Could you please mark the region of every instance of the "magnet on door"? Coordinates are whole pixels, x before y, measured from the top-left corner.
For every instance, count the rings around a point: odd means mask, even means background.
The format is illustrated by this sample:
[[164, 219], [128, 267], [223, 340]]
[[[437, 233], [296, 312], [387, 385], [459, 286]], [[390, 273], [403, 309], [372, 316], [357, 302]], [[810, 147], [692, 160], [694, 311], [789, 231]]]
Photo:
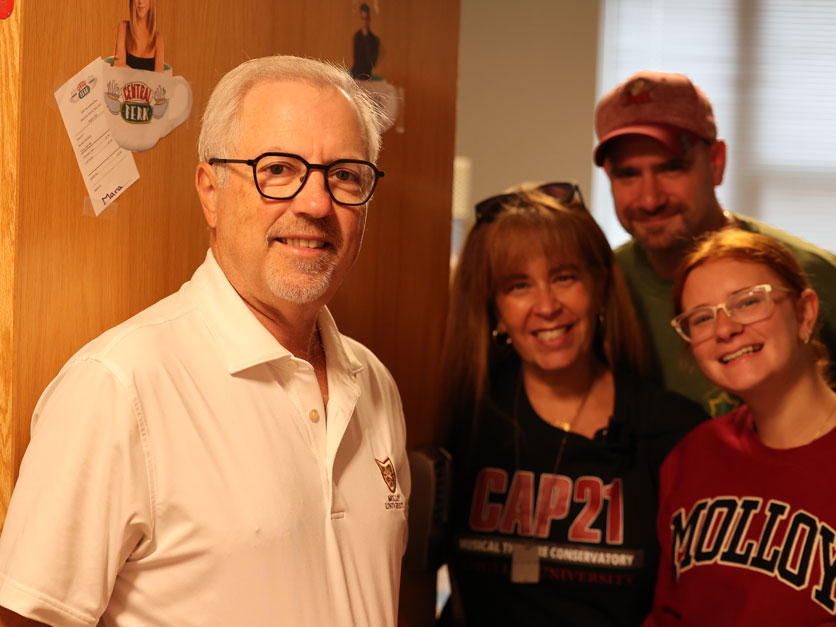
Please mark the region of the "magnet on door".
[[12, 13], [14, 6], [14, 0], [0, 0], [0, 19], [5, 19], [9, 17]]

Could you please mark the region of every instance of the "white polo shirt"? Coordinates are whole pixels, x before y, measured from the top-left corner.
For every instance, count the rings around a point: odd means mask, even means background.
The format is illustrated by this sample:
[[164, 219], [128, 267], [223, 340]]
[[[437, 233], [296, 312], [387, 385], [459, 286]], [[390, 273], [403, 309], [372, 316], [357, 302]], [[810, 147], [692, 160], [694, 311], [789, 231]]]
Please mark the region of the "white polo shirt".
[[329, 398], [325, 408], [312, 366], [287, 352], [255, 318], [226, 279], [210, 252], [191, 280], [178, 291], [91, 342], [72, 358], [43, 393], [33, 416], [31, 442], [23, 461], [0, 542], [0, 604], [25, 616], [55, 625], [124, 626], [395, 625], [401, 560], [406, 545], [406, 508], [410, 484], [405, 448], [405, 426], [398, 392], [389, 372], [364, 346], [339, 334], [326, 308], [317, 319], [326, 352]]

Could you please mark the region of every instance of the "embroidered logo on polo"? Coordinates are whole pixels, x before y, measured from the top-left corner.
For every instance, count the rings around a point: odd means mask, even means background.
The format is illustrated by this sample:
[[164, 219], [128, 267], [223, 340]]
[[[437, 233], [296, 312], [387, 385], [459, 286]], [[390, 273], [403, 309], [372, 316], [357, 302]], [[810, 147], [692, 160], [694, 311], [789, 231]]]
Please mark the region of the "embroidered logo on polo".
[[383, 461], [375, 459], [375, 460], [382, 475], [383, 479], [391, 493], [394, 493], [396, 489], [396, 477], [394, 467], [392, 461], [388, 457]]
[[831, 613], [836, 614], [836, 596], [833, 591], [836, 580], [836, 531], [825, 522], [801, 509], [792, 511], [789, 504], [773, 499], [765, 502], [760, 498], [723, 496], [697, 501], [688, 513], [682, 507], [672, 514], [670, 524], [674, 573], [677, 579], [687, 570], [703, 565], [715, 563], [755, 571], [774, 578], [797, 591], [808, 589], [811, 599]]
[[397, 485], [395, 470], [391, 459], [387, 457], [384, 461], [374, 459], [381, 473], [383, 480], [391, 494], [387, 495], [387, 498], [384, 504], [385, 510], [405, 510], [405, 503], [401, 494], [395, 494]]

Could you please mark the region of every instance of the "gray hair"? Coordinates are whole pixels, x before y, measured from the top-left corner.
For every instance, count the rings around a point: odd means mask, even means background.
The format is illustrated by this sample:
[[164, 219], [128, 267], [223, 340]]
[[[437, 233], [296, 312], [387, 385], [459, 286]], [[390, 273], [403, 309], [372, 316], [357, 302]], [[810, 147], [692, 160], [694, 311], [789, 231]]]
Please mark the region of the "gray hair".
[[[212, 157], [228, 158], [238, 145], [240, 138], [240, 115], [244, 98], [254, 87], [262, 83], [274, 81], [297, 81], [321, 88], [333, 87], [345, 93], [355, 110], [364, 130], [363, 139], [368, 159], [375, 164], [380, 150], [383, 115], [380, 108], [367, 92], [354, 81], [347, 69], [325, 61], [286, 55], [278, 55], [245, 61], [222, 77], [212, 92], [203, 115], [198, 145], [198, 157], [203, 162]], [[218, 171], [219, 181], [223, 185], [225, 171]]]

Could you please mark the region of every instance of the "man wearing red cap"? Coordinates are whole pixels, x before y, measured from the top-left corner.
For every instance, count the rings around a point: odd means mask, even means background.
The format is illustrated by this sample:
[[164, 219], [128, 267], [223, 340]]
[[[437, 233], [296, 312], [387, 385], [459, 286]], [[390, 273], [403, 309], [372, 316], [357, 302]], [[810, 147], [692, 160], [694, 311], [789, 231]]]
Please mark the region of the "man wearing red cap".
[[692, 362], [688, 368], [682, 365], [682, 347], [669, 322], [673, 316], [672, 279], [681, 260], [696, 236], [730, 225], [765, 234], [788, 246], [802, 264], [821, 300], [821, 338], [835, 357], [836, 351], [836, 256], [756, 220], [723, 210], [714, 190], [722, 181], [726, 162], [726, 144], [718, 138], [712, 107], [706, 95], [684, 75], [645, 71], [636, 74], [604, 96], [595, 109], [595, 127], [599, 142], [594, 153], [595, 164], [603, 166], [609, 178], [618, 220], [633, 239], [616, 250], [616, 257], [626, 277], [636, 307], [645, 324], [659, 377], [664, 386], [700, 402], [713, 417], [727, 412], [739, 402], [708, 382]]

